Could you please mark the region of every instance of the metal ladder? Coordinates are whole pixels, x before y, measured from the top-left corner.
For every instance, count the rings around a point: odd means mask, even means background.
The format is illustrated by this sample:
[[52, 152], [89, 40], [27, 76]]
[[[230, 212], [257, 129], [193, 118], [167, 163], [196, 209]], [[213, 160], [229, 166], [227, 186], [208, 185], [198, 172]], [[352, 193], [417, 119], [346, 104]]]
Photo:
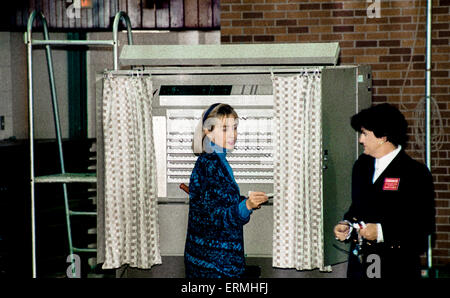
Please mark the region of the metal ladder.
[[[97, 212], [90, 212], [70, 210], [69, 205], [67, 187], [67, 183], [97, 183], [96, 173], [66, 173], [65, 169], [57, 100], [52, 58], [51, 49], [51, 45], [66, 45], [71, 46], [78, 45], [101, 46], [113, 46], [113, 62], [114, 70], [118, 70], [118, 28], [121, 20], [125, 21], [127, 29], [128, 44], [133, 44], [130, 19], [123, 11], [118, 12], [115, 16], [113, 24], [113, 40], [50, 40], [48, 32], [48, 28], [46, 19], [42, 12], [33, 11], [28, 18], [27, 27], [27, 32], [25, 32], [24, 40], [27, 47], [28, 92], [28, 105], [29, 135], [30, 143], [29, 147], [30, 153], [30, 176], [31, 198], [32, 270], [32, 277], [36, 279], [36, 233], [35, 210], [35, 183], [62, 183], [63, 189], [65, 210], [69, 250], [71, 261], [72, 277], [76, 277], [74, 252], [97, 252], [96, 248], [80, 248], [74, 247], [72, 243], [71, 220], [71, 216], [96, 216]], [[35, 176], [34, 163], [34, 140], [33, 75], [32, 54], [33, 46], [45, 46], [45, 50], [50, 83], [50, 87], [56, 135], [57, 141], [61, 172], [57, 174], [44, 176]], [[44, 40], [38, 40], [32, 39], [32, 29], [35, 18], [39, 18], [43, 27]]]

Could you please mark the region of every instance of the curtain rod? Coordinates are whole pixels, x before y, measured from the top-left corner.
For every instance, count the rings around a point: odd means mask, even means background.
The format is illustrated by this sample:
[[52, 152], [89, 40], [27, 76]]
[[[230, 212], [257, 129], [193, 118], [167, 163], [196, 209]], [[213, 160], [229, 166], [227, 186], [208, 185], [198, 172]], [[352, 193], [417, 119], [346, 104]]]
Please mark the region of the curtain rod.
[[315, 66], [311, 67], [295, 68], [296, 67], [282, 69], [272, 68], [250, 68], [248, 69], [244, 68], [232, 67], [228, 68], [224, 67], [210, 68], [182, 68], [178, 67], [160, 68], [148, 70], [149, 69], [141, 70], [107, 70], [102, 73], [107, 74], [130, 76], [137, 75], [196, 75], [219, 74], [261, 74], [284, 73], [314, 72], [318, 71], [320, 72], [325, 66]]

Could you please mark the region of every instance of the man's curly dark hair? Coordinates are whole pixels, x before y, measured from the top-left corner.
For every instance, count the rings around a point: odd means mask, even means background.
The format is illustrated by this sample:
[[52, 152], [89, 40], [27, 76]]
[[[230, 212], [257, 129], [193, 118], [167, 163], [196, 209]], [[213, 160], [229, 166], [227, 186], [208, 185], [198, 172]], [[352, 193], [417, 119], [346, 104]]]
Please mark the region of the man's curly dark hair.
[[351, 125], [354, 130], [361, 132], [362, 128], [373, 132], [377, 138], [386, 137], [389, 142], [396, 146], [400, 145], [405, 146], [407, 142], [408, 138], [407, 132], [408, 124], [404, 116], [395, 106], [385, 103], [384, 103], [363, 110], [351, 117]]

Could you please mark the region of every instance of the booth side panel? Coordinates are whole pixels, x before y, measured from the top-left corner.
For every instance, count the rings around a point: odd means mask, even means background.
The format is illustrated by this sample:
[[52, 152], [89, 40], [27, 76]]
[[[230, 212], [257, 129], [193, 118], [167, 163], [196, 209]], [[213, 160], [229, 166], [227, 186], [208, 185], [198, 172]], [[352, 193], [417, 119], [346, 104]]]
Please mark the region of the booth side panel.
[[[325, 265], [332, 265], [347, 261], [348, 255], [348, 244], [343, 243], [335, 240], [333, 230], [336, 223], [341, 220], [351, 203], [351, 177], [352, 167], [358, 153], [358, 134], [350, 127], [350, 117], [367, 105], [367, 96], [360, 101], [359, 85], [365, 82], [358, 83], [358, 67], [342, 68], [325, 68], [322, 73], [322, 105], [323, 127], [323, 149], [327, 156], [327, 160], [323, 162], [325, 166], [323, 183], [324, 193], [323, 203], [324, 209], [323, 217], [324, 221], [324, 243]], [[367, 80], [367, 76], [364, 76], [363, 80]]]

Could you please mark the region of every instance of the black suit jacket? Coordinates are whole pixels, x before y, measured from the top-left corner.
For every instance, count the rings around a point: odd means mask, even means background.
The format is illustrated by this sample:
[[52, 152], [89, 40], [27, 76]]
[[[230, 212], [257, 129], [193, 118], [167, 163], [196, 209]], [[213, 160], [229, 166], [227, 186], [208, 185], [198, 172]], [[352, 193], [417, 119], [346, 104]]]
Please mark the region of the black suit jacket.
[[[384, 242], [370, 245], [366, 250], [366, 254], [375, 253], [381, 257], [381, 277], [418, 276], [420, 267], [420, 255], [427, 250], [428, 235], [434, 233], [435, 221], [433, 180], [431, 174], [426, 166], [414, 160], [401, 150], [375, 182], [372, 183], [375, 161], [373, 157], [363, 154], [359, 158], [354, 164], [352, 176], [352, 204], [343, 218], [352, 222], [356, 219], [368, 223], [380, 223], [382, 228]], [[367, 264], [358, 265], [354, 256], [350, 255], [348, 273], [349, 277], [364, 275]]]

